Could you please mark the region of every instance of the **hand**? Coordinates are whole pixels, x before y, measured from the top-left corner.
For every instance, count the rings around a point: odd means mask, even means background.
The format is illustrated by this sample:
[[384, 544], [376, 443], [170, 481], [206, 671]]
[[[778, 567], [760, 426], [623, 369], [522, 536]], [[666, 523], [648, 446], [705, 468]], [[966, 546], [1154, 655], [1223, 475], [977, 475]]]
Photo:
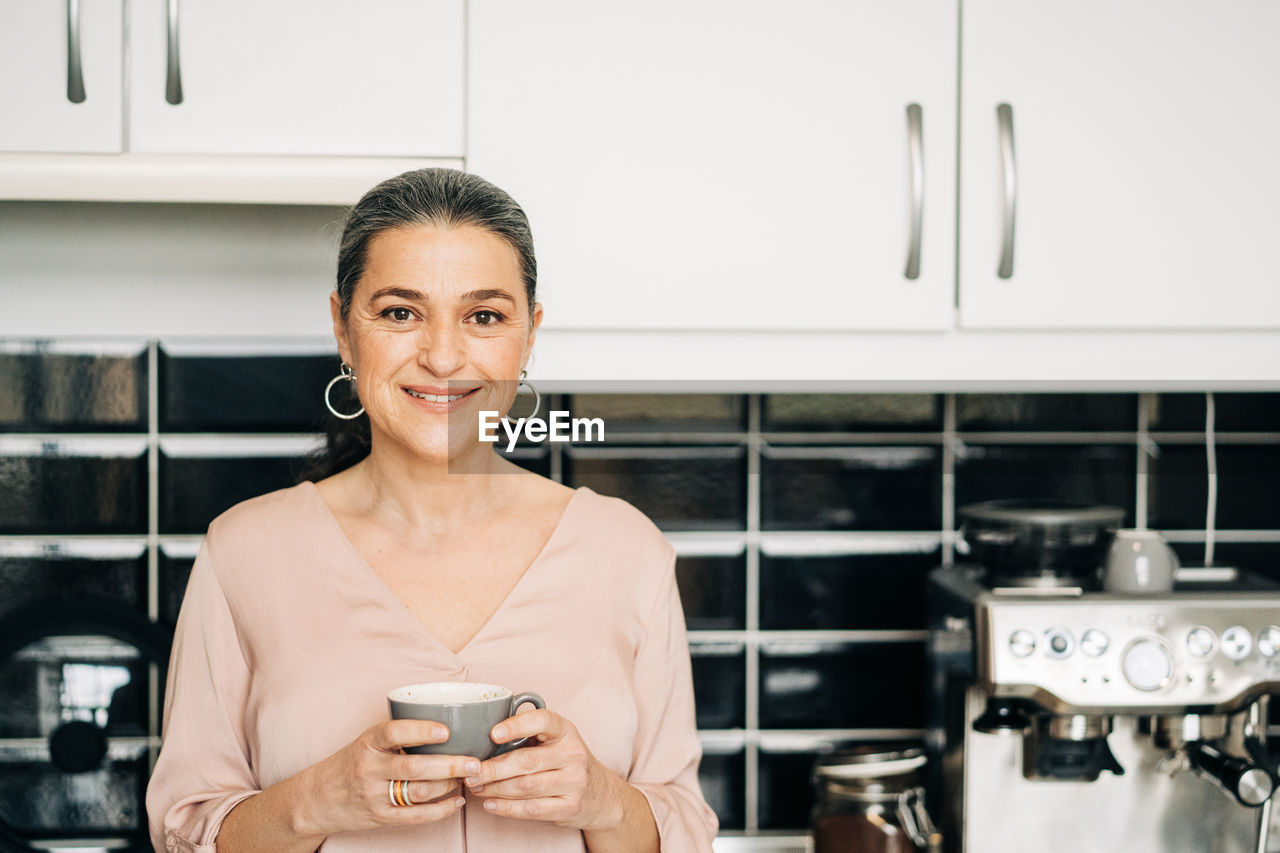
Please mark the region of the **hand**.
[[[464, 802], [457, 780], [480, 771], [478, 759], [464, 756], [401, 754], [402, 747], [447, 741], [448, 729], [440, 723], [415, 720], [393, 720], [373, 725], [343, 749], [305, 771], [305, 814], [298, 817], [303, 833], [327, 836], [336, 832], [366, 829], [387, 825], [418, 825], [434, 822], [457, 812]], [[389, 781], [395, 779], [408, 780], [408, 794], [413, 806], [394, 806], [389, 797]]]
[[491, 729], [491, 740], [500, 744], [531, 736], [537, 742], [482, 762], [479, 771], [466, 779], [467, 786], [475, 793], [483, 796], [484, 808], [491, 813], [509, 817], [547, 821], [562, 826], [584, 830], [609, 829], [621, 824], [624, 814], [624, 781], [598, 761], [587, 748], [575, 726], [557, 713], [545, 709], [521, 712]]

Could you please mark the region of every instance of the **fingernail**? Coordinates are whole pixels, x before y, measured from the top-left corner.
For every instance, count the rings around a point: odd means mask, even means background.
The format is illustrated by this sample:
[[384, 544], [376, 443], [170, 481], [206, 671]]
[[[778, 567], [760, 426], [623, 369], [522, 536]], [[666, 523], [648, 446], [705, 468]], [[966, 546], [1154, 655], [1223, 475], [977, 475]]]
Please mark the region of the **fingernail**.
[[432, 731], [431, 736], [435, 738], [441, 739], [445, 739], [448, 737], [448, 733], [447, 729], [441, 728], [437, 728]]
[[470, 776], [474, 776], [480, 772], [480, 765], [478, 761], [472, 760], [464, 763], [464, 772]]
[[491, 800], [484, 800], [484, 808], [487, 810], [492, 811], [496, 809], [496, 805], [495, 801]]
[[468, 787], [474, 787], [481, 782], [478, 776], [471, 776], [473, 777], [468, 777], [465, 781]]
[[496, 726], [492, 731], [492, 736], [495, 738], [505, 738], [507, 734], [506, 728], [502, 726]]
[[461, 808], [465, 803], [465, 798], [459, 797], [454, 799], [453, 803], [455, 808]]
[[484, 785], [480, 784], [471, 786], [471, 788], [474, 793], [478, 793], [484, 790]]

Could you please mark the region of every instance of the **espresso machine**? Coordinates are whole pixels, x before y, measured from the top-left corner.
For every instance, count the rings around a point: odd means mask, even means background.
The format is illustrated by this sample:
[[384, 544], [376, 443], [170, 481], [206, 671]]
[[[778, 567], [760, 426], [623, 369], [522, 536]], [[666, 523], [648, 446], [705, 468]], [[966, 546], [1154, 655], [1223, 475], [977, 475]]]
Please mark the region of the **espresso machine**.
[[1004, 501], [966, 507], [962, 532], [973, 562], [937, 569], [929, 576], [931, 711], [926, 737], [932, 773], [927, 797], [939, 814], [946, 853], [1173, 853], [1260, 853], [1280, 849], [1280, 838], [1268, 845], [1271, 797], [1276, 785], [1276, 757], [1266, 750], [1267, 694], [1280, 691], [1280, 585], [1230, 569], [1182, 569], [1172, 590], [1156, 594], [1106, 593], [1099, 585], [1099, 562], [1124, 514], [1118, 508]]

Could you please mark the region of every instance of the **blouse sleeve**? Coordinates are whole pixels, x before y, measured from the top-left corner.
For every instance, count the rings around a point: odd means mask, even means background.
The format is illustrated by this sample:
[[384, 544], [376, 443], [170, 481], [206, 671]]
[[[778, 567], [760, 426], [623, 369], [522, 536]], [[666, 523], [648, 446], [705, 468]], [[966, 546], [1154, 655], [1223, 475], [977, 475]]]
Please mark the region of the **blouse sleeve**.
[[236, 804], [259, 791], [250, 764], [243, 721], [249, 683], [249, 670], [240, 646], [232, 615], [214, 566], [207, 536], [194, 563], [178, 620], [168, 673], [164, 708], [162, 748], [149, 783], [146, 798], [151, 838], [156, 850], [215, 853], [215, 840], [224, 818]]
[[717, 818], [702, 796], [697, 773], [702, 750], [696, 729], [691, 668], [684, 618], [674, 574], [673, 553], [637, 655], [634, 673], [638, 720], [635, 757], [628, 781], [640, 790], [649, 802], [659, 833], [660, 847], [663, 853], [709, 853], [718, 828]]

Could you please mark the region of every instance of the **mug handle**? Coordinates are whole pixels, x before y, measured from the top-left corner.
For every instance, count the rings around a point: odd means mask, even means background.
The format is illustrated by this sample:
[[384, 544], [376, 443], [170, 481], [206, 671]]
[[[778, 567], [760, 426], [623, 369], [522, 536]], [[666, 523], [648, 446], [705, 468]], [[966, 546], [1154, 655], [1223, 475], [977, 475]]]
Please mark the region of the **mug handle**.
[[[546, 709], [546, 704], [544, 699], [536, 693], [526, 692], [512, 698], [509, 716], [514, 716], [521, 705], [527, 703], [534, 705], [538, 709]], [[496, 756], [524, 746], [534, 737], [530, 736], [499, 745], [495, 751]]]

